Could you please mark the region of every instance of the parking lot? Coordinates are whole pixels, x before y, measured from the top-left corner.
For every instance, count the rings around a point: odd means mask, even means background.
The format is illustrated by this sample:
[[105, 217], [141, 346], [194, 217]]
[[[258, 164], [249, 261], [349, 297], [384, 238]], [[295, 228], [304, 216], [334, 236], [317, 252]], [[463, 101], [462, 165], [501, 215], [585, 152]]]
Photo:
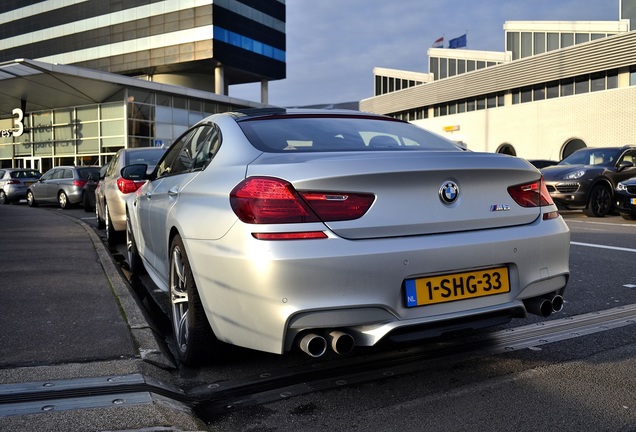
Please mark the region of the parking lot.
[[[561, 430], [633, 430], [636, 426], [635, 361], [636, 337], [632, 325], [596, 326], [593, 331], [578, 329], [554, 342], [539, 342], [528, 348], [514, 348], [508, 352], [461, 357], [458, 352], [474, 350], [474, 343], [460, 338], [446, 338], [406, 347], [385, 346], [356, 352], [342, 359], [326, 357], [316, 361], [299, 352], [280, 356], [239, 349], [232, 361], [198, 368], [173, 368], [167, 364], [160, 368], [173, 384], [182, 389], [207, 390], [225, 386], [253, 385], [259, 379], [296, 375], [309, 377], [308, 372], [333, 367], [334, 375], [345, 367], [354, 368], [379, 357], [403, 358], [414, 350], [430, 351], [432, 357], [452, 359], [444, 362], [421, 361], [420, 367], [401, 373], [396, 365], [384, 367], [379, 375], [327, 384], [322, 388], [304, 381], [302, 392], [295, 386], [274, 395], [243, 398], [243, 409], [236, 409], [241, 399], [221, 413], [212, 399], [199, 405], [196, 412], [212, 430], [286, 429], [291, 424], [303, 430], [345, 430], [374, 428], [378, 430], [421, 430], [424, 423], [427, 430], [550, 430], [558, 425]], [[530, 317], [482, 333], [500, 337], [552, 322], [576, 321], [578, 317], [636, 305], [636, 275], [633, 271], [636, 236], [636, 223], [616, 216], [589, 219], [578, 212], [563, 212], [564, 217], [571, 231], [571, 279], [566, 290], [564, 310], [545, 319]], [[94, 215], [79, 208], [61, 210], [54, 207], [29, 208], [20, 203], [18, 211], [33, 214], [54, 233], [34, 255], [33, 263], [22, 263], [33, 271], [52, 271], [50, 289], [61, 289], [67, 280], [75, 280], [91, 273], [88, 268], [62, 272], [58, 267], [46, 267], [46, 253], [55, 254], [55, 236], [65, 236], [67, 231], [55, 231], [55, 221], [62, 217], [79, 219], [104, 243], [105, 233], [97, 229]], [[171, 342], [163, 316], [146, 301], [139, 302], [150, 314], [149, 321], [169, 355]], [[3, 350], [15, 356], [48, 356], [46, 350], [34, 352], [20, 351], [16, 345], [25, 342], [15, 337], [16, 331], [3, 333]], [[38, 313], [37, 309], [29, 312], [3, 311], [3, 328], [20, 328], [25, 325], [20, 317]], [[109, 250], [126, 275], [121, 247]], [[88, 342], [77, 339], [65, 343], [77, 350], [86, 349]], [[3, 279], [20, 277], [20, 273], [3, 267]], [[2, 374], [6, 381], [14, 368], [6, 359]], [[127, 361], [129, 349], [123, 345], [121, 362]], [[42, 302], [32, 302], [33, 308], [48, 309]], [[16, 230], [2, 223], [0, 231]], [[114, 341], [127, 343], [128, 335]], [[34, 364], [46, 363], [46, 359], [38, 358]], [[77, 256], [85, 254], [78, 245]], [[17, 360], [21, 368], [29, 366]], [[7, 207], [0, 207], [0, 216]], [[55, 333], [65, 333], [59, 327]]]

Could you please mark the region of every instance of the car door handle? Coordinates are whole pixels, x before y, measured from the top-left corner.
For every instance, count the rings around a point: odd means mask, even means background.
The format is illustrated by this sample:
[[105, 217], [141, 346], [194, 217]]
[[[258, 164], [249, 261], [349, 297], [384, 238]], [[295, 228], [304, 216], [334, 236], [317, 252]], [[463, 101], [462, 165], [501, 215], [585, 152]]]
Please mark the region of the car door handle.
[[169, 197], [171, 197], [173, 198], [178, 196], [179, 191], [178, 187], [172, 187], [168, 192]]

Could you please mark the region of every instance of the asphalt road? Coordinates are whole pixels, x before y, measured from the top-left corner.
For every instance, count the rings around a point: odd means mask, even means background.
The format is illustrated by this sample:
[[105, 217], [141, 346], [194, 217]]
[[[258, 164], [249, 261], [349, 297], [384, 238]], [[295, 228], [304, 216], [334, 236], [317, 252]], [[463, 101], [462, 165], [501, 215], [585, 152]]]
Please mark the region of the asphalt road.
[[[232, 410], [220, 415], [207, 413], [204, 406], [198, 412], [210, 431], [273, 431], [277, 430], [330, 431], [394, 430], [409, 431], [636, 431], [636, 333], [632, 324], [587, 335], [574, 335], [558, 342], [542, 344], [525, 349], [422, 369], [418, 371], [324, 391], [309, 391], [305, 394], [241, 410]], [[565, 212], [564, 217], [571, 230], [571, 279], [565, 294], [565, 309], [544, 321], [573, 319], [583, 314], [636, 304], [636, 272], [633, 265], [636, 251], [636, 221], [626, 221], [616, 215], [594, 220], [576, 212]], [[329, 363], [331, 359], [312, 360], [299, 353], [281, 356], [242, 350], [232, 362], [195, 369], [165, 369], [174, 381], [183, 388], [240, 380], [246, 377], [273, 374], [299, 367], [316, 367]], [[537, 317], [530, 317], [487, 332], [513, 331], [523, 326], [540, 325], [544, 320]], [[93, 215], [74, 208], [63, 214], [81, 219], [90, 226], [95, 226]], [[156, 329], [163, 330], [165, 318], [158, 314], [151, 319]], [[169, 349], [170, 336], [166, 333], [162, 338]], [[450, 339], [432, 342], [443, 347]], [[15, 323], [22, 322], [16, 314]]]

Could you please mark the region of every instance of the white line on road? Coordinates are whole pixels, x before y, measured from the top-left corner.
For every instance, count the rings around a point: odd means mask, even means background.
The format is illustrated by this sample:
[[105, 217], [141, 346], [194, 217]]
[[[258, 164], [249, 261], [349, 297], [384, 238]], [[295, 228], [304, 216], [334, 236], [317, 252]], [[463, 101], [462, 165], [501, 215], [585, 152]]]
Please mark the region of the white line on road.
[[636, 252], [636, 249], [628, 248], [617, 247], [602, 245], [585, 243], [575, 242], [570, 242], [571, 246], [572, 245], [597, 248], [603, 249], [607, 249], [620, 251], [631, 252]]

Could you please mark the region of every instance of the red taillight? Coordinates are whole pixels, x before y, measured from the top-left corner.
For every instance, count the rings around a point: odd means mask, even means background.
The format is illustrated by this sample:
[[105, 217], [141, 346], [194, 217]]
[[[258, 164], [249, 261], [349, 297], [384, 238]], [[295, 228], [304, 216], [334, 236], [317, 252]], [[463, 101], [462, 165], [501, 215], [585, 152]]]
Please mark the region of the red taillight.
[[553, 205], [553, 201], [542, 178], [540, 180], [522, 185], [510, 186], [507, 191], [517, 204], [523, 207], [536, 207]]
[[320, 239], [324, 239], [328, 237], [324, 232], [320, 231], [312, 231], [310, 232], [303, 232], [269, 233], [253, 233], [252, 236], [257, 239], [262, 240], [297, 240]]
[[73, 183], [74, 186], [80, 187], [84, 187], [87, 182], [86, 180], [74, 180]]
[[146, 181], [137, 181], [129, 180], [121, 178], [118, 178], [117, 182], [117, 186], [120, 191], [124, 194], [132, 193], [138, 190]]
[[13, 179], [9, 180], [8, 180], [6, 184], [20, 184], [22, 183], [18, 180]]
[[298, 193], [289, 182], [277, 178], [259, 177], [251, 177], [238, 184], [230, 194], [231, 206], [241, 221], [253, 224], [265, 224], [339, 221], [356, 219], [362, 216], [370, 207], [374, 200], [374, 196], [369, 194], [357, 194], [325, 192], [306, 192]]

